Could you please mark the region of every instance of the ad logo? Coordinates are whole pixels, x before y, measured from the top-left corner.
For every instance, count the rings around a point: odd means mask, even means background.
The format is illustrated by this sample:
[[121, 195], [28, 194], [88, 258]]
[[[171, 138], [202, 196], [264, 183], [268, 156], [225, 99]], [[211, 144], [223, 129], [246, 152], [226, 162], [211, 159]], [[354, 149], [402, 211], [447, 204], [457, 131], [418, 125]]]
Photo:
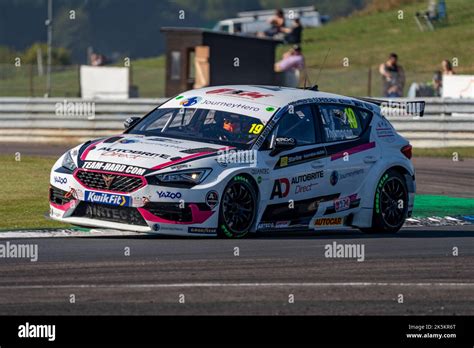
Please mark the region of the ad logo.
[[184, 107], [189, 107], [194, 105], [198, 103], [202, 100], [202, 97], [201, 97], [195, 96], [197, 97], [192, 97], [185, 99], [180, 102], [180, 105]]
[[343, 219], [342, 217], [339, 217], [335, 218], [321, 218], [316, 220], [315, 223], [316, 226], [333, 226], [342, 225], [343, 221]]
[[283, 178], [275, 180], [271, 195], [270, 200], [274, 199], [274, 197], [283, 198], [287, 196], [289, 192], [290, 188], [290, 183], [288, 179], [286, 178]]
[[109, 189], [115, 177], [112, 175], [107, 175], [103, 174], [102, 177], [103, 179], [107, 189]]
[[215, 191], [209, 191], [206, 195], [206, 204], [212, 209], [217, 205], [219, 201], [218, 197], [218, 193]]
[[174, 193], [176, 192], [162, 191], [157, 191], [158, 197], [161, 198], [179, 199], [182, 197], [182, 194], [179, 192]]
[[54, 178], [54, 182], [58, 184], [66, 184], [67, 182], [67, 178], [59, 177], [60, 176], [55, 176]]
[[131, 201], [130, 197], [121, 195], [114, 194], [104, 193], [89, 191], [85, 191], [85, 201], [96, 203], [112, 205], [117, 206], [131, 206]]

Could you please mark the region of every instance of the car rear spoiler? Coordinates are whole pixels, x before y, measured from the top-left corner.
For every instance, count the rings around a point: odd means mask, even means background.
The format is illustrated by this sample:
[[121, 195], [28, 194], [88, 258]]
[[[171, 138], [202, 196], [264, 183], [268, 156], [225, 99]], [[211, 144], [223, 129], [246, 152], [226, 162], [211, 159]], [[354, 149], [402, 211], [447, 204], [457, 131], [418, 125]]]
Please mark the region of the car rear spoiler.
[[424, 115], [425, 107], [425, 101], [403, 101], [385, 100], [377, 99], [362, 97], [355, 97], [357, 99], [374, 104], [378, 105], [381, 109], [382, 115], [387, 116], [406, 116], [421, 117]]

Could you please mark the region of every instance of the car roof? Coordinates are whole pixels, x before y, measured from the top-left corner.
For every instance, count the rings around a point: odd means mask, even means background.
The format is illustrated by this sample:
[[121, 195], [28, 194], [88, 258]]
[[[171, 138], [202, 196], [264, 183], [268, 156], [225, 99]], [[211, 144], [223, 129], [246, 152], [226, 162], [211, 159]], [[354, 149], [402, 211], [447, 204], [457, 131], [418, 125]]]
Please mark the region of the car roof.
[[209, 109], [248, 115], [259, 118], [264, 123], [268, 122], [274, 113], [278, 110], [292, 103], [305, 102], [315, 102], [338, 103], [350, 104], [362, 106], [373, 110], [376, 106], [354, 98], [328, 93], [307, 89], [272, 86], [248, 85], [224, 85], [222, 86], [214, 86], [191, 90], [181, 93], [158, 107], [161, 108], [173, 108], [190, 107], [200, 109]]
[[[193, 96], [200, 96], [202, 97], [209, 96], [208, 92], [220, 89], [240, 90], [242, 91], [255, 92], [266, 95], [270, 95], [262, 98], [249, 98], [252, 102], [279, 107], [282, 107], [294, 102], [301, 100], [317, 98], [327, 98], [338, 99], [355, 100], [355, 98], [329, 93], [307, 89], [295, 88], [276, 86], [252, 85], [225, 85], [221, 86], [215, 86], [192, 90], [180, 94], [186, 97]], [[212, 94], [213, 96], [222, 98], [228, 100], [229, 96], [228, 94]]]

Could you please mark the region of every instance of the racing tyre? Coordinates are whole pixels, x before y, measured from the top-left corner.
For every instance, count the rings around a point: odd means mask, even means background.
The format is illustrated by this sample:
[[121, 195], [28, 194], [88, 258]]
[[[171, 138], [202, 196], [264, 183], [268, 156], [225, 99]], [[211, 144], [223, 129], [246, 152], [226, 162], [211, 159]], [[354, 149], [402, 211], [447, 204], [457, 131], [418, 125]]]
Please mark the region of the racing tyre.
[[404, 223], [407, 216], [408, 206], [408, 191], [404, 176], [395, 170], [389, 170], [383, 174], [376, 187], [374, 202], [374, 209], [373, 214], [372, 227], [361, 229], [364, 233], [394, 233], [398, 232]]
[[255, 188], [247, 177], [238, 175], [229, 182], [223, 192], [219, 212], [219, 224], [217, 232], [219, 237], [226, 238], [241, 238], [246, 236], [249, 232], [255, 221], [257, 208], [257, 194]]

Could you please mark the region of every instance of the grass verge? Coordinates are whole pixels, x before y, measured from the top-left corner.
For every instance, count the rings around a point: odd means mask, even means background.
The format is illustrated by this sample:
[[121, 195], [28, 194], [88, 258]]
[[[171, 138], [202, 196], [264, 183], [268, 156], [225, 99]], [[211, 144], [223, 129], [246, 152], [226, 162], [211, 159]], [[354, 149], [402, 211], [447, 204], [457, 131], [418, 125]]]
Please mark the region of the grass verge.
[[[0, 177], [0, 186], [2, 190], [0, 197], [0, 230], [11, 229], [46, 228], [53, 228], [72, 227], [69, 225], [49, 220], [43, 216], [49, 210], [48, 199], [49, 177], [50, 170], [56, 159], [55, 157], [22, 156], [20, 161], [16, 161], [13, 155], [0, 155], [0, 162], [5, 174]], [[464, 215], [474, 215], [474, 199], [429, 195], [416, 195], [414, 216], [421, 217], [429, 216]]]
[[474, 147], [457, 147], [435, 148], [419, 148], [413, 147], [413, 157], [429, 157], [450, 158], [454, 158], [456, 155], [458, 159], [469, 158], [474, 158]]
[[14, 155], [0, 155], [0, 163], [4, 173], [0, 177], [0, 186], [2, 190], [0, 197], [0, 229], [36, 228], [40, 227], [45, 228], [56, 228], [68, 226], [68, 225], [48, 220], [43, 215], [49, 211], [48, 197], [49, 181], [49, 172], [56, 159], [55, 157], [44, 157], [22, 156], [20, 161], [16, 161]]

